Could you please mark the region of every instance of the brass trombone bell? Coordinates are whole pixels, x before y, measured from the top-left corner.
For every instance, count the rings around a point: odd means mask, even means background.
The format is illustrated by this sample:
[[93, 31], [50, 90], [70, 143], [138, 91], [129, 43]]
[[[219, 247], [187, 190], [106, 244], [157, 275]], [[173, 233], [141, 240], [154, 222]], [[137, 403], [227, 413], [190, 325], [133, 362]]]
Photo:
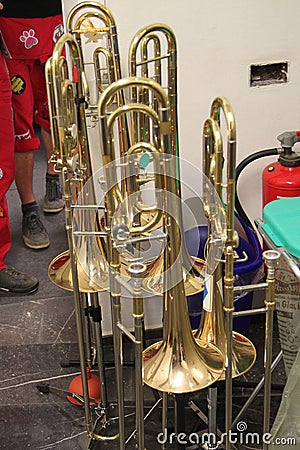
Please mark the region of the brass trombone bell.
[[[69, 291], [73, 291], [72, 275], [71, 271], [70, 254], [69, 250], [63, 252], [53, 259], [50, 264], [48, 268], [48, 275], [51, 281], [56, 285], [61, 288]], [[84, 293], [99, 292], [107, 290], [109, 286], [108, 275], [108, 271], [105, 279], [103, 270], [102, 275], [101, 285], [96, 283], [93, 279], [81, 265], [80, 260], [77, 263], [78, 278], [79, 286], [79, 291]]]
[[[216, 302], [215, 310], [211, 312], [203, 310], [199, 328], [194, 331], [194, 337], [213, 344], [224, 354], [226, 353], [226, 337], [224, 325], [224, 315], [221, 301], [221, 300]], [[232, 336], [232, 377], [235, 378], [249, 371], [255, 362], [256, 358], [256, 350], [252, 342], [248, 338], [237, 332], [233, 331]], [[225, 370], [219, 379], [224, 381], [225, 377]]]
[[148, 347], [143, 353], [143, 378], [146, 385], [163, 392], [178, 394], [193, 392], [203, 389], [209, 386], [219, 379], [224, 368], [224, 358], [221, 352], [218, 348], [211, 344], [201, 340], [192, 338], [189, 334], [188, 330], [189, 324], [186, 323], [179, 345], [176, 345], [176, 341], [172, 339], [172, 336], [168, 336], [167, 340], [163, 340]]

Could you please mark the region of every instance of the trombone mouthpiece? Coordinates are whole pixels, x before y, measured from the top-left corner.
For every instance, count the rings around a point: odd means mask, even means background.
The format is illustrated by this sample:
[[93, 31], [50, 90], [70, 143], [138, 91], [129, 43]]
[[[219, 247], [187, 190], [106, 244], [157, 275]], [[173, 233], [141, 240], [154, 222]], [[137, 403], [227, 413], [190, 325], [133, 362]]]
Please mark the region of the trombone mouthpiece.
[[263, 258], [268, 269], [274, 269], [278, 266], [280, 255], [281, 254], [277, 251], [275, 250], [268, 250], [263, 252]]
[[131, 263], [128, 267], [128, 271], [132, 277], [138, 278], [142, 278], [144, 276], [147, 269], [146, 265], [140, 262], [134, 262], [136, 263]]

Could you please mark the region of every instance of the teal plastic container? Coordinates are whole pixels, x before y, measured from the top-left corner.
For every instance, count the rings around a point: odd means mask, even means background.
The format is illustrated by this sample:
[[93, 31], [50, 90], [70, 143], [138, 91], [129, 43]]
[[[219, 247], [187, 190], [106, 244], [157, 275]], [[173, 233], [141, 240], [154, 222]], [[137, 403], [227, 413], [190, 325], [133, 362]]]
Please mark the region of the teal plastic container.
[[283, 198], [270, 202], [264, 207], [263, 214], [263, 223], [261, 226], [277, 247], [283, 247], [292, 255], [297, 258], [300, 258], [300, 197], [292, 197], [290, 198]]

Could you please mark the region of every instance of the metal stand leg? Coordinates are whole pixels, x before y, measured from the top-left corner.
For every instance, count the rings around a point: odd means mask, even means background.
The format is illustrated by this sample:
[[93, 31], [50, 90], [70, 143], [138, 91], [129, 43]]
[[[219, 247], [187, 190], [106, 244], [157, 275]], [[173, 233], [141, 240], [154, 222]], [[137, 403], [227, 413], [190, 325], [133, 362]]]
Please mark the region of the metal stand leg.
[[133, 316], [134, 320], [135, 338], [134, 346], [135, 350], [135, 382], [136, 404], [136, 445], [139, 450], [144, 450], [144, 394], [143, 389], [142, 366], [142, 357], [144, 338], [143, 328], [144, 322], [143, 297], [142, 296], [142, 276], [144, 275], [146, 268], [143, 264], [131, 265], [133, 266], [129, 272], [137, 277], [134, 281]]
[[[268, 250], [263, 253], [264, 259], [268, 270], [266, 279], [268, 286], [266, 293], [266, 298], [265, 302], [266, 308], [265, 341], [265, 348], [264, 363], [265, 371], [264, 378], [265, 376], [264, 395], [264, 414], [263, 433], [266, 434], [270, 432], [270, 410], [271, 388], [271, 375], [272, 353], [273, 322], [275, 306], [275, 269], [278, 264], [280, 255], [277, 251]], [[265, 443], [263, 445], [263, 450], [267, 450], [269, 445]]]
[[210, 388], [209, 387], [207, 401], [208, 399], [208, 428], [209, 436], [208, 449], [212, 450], [216, 450], [218, 448], [217, 443], [218, 439], [217, 438], [217, 391], [218, 393], [217, 387], [213, 387], [215, 388]]
[[184, 449], [187, 447], [182, 442], [186, 437], [185, 411], [186, 399], [184, 394], [176, 394], [174, 398], [175, 414], [175, 421], [176, 427], [175, 431], [177, 438], [177, 448], [180, 450]]
[[98, 369], [100, 380], [100, 386], [101, 404], [104, 410], [106, 416], [109, 407], [107, 395], [107, 386], [105, 369], [104, 362], [104, 351], [102, 329], [102, 324], [101, 326], [102, 319], [101, 306], [99, 300], [98, 293], [90, 294], [91, 298], [92, 308], [92, 316], [95, 326], [94, 328], [95, 332], [96, 356], [97, 354]]
[[226, 352], [225, 389], [226, 393], [225, 410], [225, 430], [226, 434], [225, 441], [225, 446], [226, 450], [231, 450], [231, 445], [230, 434], [232, 426], [232, 336], [233, 326], [234, 296], [233, 291], [234, 287], [233, 250], [232, 246], [227, 246], [225, 250], [226, 260], [226, 274], [224, 288], [225, 295], [224, 310], [226, 322], [225, 326], [226, 334]]
[[112, 324], [112, 328], [114, 331], [113, 335], [114, 355], [116, 371], [116, 382], [117, 390], [118, 406], [119, 428], [119, 434], [120, 450], [125, 449], [125, 442], [124, 405], [124, 397], [123, 374], [123, 345], [122, 333], [118, 326], [121, 321], [121, 307], [120, 296], [111, 294]]
[[[167, 428], [168, 406], [168, 394], [165, 392], [163, 392], [162, 395], [162, 433], [167, 433]], [[166, 443], [163, 443], [162, 446], [162, 450], [166, 450]]]

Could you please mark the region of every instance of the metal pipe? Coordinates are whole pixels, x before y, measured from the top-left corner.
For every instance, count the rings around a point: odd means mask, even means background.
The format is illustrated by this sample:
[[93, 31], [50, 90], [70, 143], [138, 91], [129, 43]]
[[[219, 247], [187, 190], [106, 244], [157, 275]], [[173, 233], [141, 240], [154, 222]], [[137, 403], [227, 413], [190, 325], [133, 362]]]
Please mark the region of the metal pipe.
[[[271, 386], [271, 373], [272, 351], [273, 322], [275, 306], [275, 270], [279, 263], [280, 253], [273, 250], [268, 250], [263, 253], [264, 260], [267, 268], [267, 278], [268, 288], [266, 292], [266, 297], [265, 301], [266, 309], [265, 338], [264, 371], [265, 380], [264, 389], [264, 414], [263, 433], [265, 434], [270, 432], [270, 408]], [[263, 450], [267, 450], [268, 446], [265, 442], [263, 445]]]

